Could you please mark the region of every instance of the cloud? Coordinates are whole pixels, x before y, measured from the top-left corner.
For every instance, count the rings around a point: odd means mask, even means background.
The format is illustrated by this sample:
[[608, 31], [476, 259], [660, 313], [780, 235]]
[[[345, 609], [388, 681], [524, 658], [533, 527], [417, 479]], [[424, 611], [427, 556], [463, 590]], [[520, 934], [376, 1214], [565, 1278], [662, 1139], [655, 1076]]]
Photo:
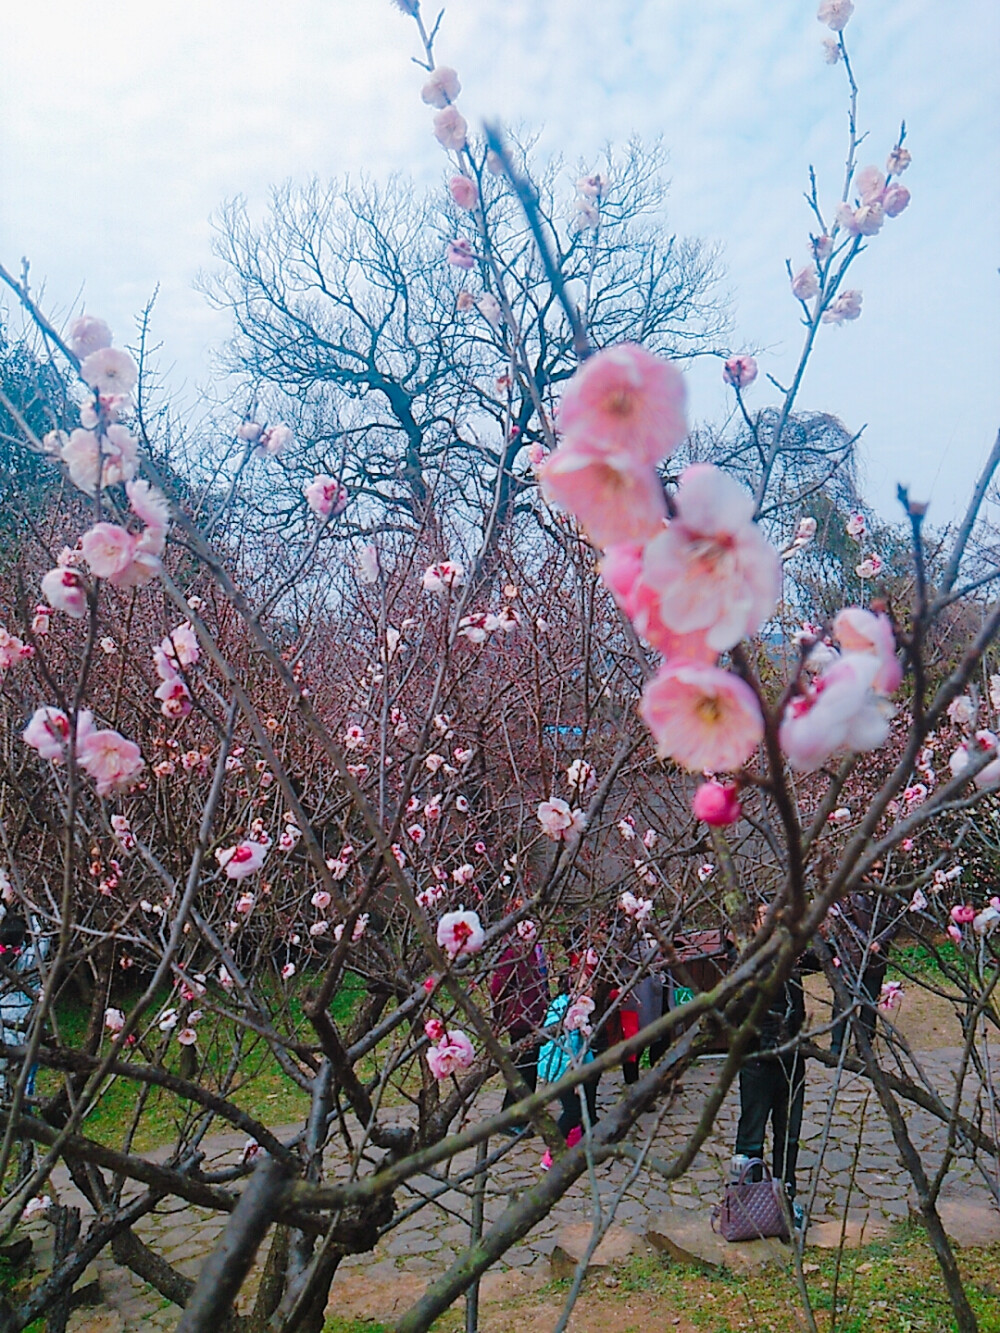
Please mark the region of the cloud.
[[[51, 303], [65, 314], [82, 286], [86, 304], [127, 334], [132, 316], [159, 283], [156, 329], [177, 376], [204, 381], [208, 347], [225, 336], [226, 325], [191, 287], [198, 270], [211, 263], [210, 215], [226, 197], [242, 192], [258, 207], [274, 182], [355, 171], [409, 170], [424, 184], [441, 178], [445, 164], [421, 104], [413, 27], [384, 0], [293, 0], [280, 14], [260, 0], [151, 0], [141, 7], [111, 0], [95, 15], [66, 0], [21, 9], [0, 55], [3, 123], [0, 258], [10, 265], [27, 253]], [[782, 381], [792, 373], [800, 338], [783, 264], [804, 259], [810, 219], [801, 196], [812, 162], [827, 206], [838, 198], [844, 153], [845, 102], [842, 70], [823, 65], [812, 0], [684, 4], [677, 0], [546, 0], [451, 0], [442, 29], [439, 55], [462, 72], [464, 113], [540, 125], [543, 149], [593, 159], [607, 140], [662, 135], [670, 154], [669, 225], [680, 232], [723, 242], [740, 339], [765, 348], [764, 365]], [[856, 325], [823, 331], [818, 357], [804, 384], [802, 406], [835, 412], [853, 429], [868, 422], [865, 457], [873, 496], [888, 512], [897, 479], [932, 497], [937, 518], [951, 517], [996, 429], [997, 269], [996, 218], [1000, 213], [993, 58], [1000, 26], [996, 7], [956, 2], [946, 13], [930, 0], [860, 0], [848, 32], [862, 89], [861, 122], [870, 132], [861, 160], [881, 161], [905, 115], [913, 154], [911, 208], [874, 240], [856, 269], [865, 312]], [[717, 420], [726, 408], [716, 366], [692, 371], [695, 412]]]

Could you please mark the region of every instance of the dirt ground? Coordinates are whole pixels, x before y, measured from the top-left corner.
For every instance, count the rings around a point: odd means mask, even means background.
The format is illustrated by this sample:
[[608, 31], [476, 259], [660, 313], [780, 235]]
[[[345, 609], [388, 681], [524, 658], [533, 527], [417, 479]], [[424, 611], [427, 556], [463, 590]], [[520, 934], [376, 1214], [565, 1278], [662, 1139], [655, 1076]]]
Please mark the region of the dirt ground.
[[[963, 1045], [963, 1037], [960, 1023], [954, 1007], [949, 1001], [915, 985], [904, 983], [903, 997], [898, 1006], [888, 1017], [914, 1051], [931, 1051]], [[807, 1002], [807, 1023], [810, 1028], [828, 1024], [831, 1012], [831, 992], [825, 977], [820, 974], [812, 974], [803, 979]], [[826, 1044], [827, 1038], [820, 1038], [821, 1044]]]

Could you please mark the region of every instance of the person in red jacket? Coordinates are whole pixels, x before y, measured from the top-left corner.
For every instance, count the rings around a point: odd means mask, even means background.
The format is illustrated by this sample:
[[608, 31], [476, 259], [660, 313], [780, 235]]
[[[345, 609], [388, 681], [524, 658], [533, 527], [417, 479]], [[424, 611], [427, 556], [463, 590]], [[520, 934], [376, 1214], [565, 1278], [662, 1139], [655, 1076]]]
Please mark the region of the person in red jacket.
[[[546, 958], [542, 946], [533, 940], [528, 941], [515, 937], [500, 956], [490, 981], [490, 988], [496, 1030], [509, 1036], [513, 1049], [515, 1065], [531, 1092], [536, 1089], [538, 1057], [543, 1038], [542, 1033], [549, 1002]], [[517, 1101], [518, 1097], [507, 1088], [501, 1109], [506, 1109]]]

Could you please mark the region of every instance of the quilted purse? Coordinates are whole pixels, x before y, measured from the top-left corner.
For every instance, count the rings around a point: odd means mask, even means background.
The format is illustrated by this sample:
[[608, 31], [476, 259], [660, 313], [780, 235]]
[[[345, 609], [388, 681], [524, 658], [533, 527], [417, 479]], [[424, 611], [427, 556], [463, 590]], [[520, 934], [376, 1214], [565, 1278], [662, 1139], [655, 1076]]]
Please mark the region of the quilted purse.
[[[782, 1186], [774, 1182], [768, 1167], [761, 1159], [752, 1159], [743, 1167], [737, 1182], [727, 1185], [722, 1202], [712, 1212], [712, 1227], [727, 1241], [734, 1242], [773, 1237], [788, 1241], [789, 1236], [787, 1214], [782, 1198]], [[763, 1179], [757, 1181], [747, 1180], [749, 1173], [757, 1166], [762, 1167]]]

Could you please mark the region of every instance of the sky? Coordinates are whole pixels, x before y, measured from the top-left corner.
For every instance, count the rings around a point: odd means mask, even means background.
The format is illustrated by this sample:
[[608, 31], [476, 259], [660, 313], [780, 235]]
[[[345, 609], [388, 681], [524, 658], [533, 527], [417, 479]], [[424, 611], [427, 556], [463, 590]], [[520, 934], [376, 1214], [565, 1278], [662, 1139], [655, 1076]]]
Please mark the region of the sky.
[[[190, 405], [213, 380], [212, 350], [226, 338], [228, 323], [194, 288], [198, 273], [213, 268], [211, 216], [226, 199], [241, 193], [260, 214], [272, 184], [367, 171], [379, 176], [401, 170], [427, 186], [443, 180], [446, 164], [421, 101], [414, 25], [385, 0], [141, 0], [105, 0], [97, 11], [74, 0], [37, 0], [7, 16], [0, 58], [0, 262], [14, 270], [27, 255], [33, 283], [58, 324], [85, 305], [129, 341], [134, 317], [158, 287], [153, 333], [162, 343], [161, 364], [179, 400]], [[783, 382], [793, 368], [801, 335], [784, 263], [804, 264], [810, 219], [802, 196], [811, 163], [828, 207], [839, 198], [846, 144], [846, 95], [843, 71], [824, 64], [813, 0], [447, 0], [437, 58], [459, 69], [462, 110], [473, 126], [488, 116], [539, 128], [541, 149], [595, 162], [606, 143], [660, 135], [669, 153], [669, 228], [721, 244], [737, 345], [759, 348], [761, 368]], [[859, 0], [846, 33], [861, 91], [862, 163], [882, 163], [905, 117], [913, 163], [906, 177], [912, 205], [875, 237], [850, 278], [865, 294], [860, 321], [823, 330], [798, 405], [838, 415], [852, 431], [865, 428], [861, 470], [869, 499], [889, 517], [898, 481], [930, 502], [938, 524], [956, 518], [1000, 424], [1000, 107], [1000, 4], [988, 0]], [[728, 410], [718, 364], [700, 364], [690, 374], [692, 420], [718, 423]], [[750, 392], [752, 406], [774, 401], [763, 375]]]

